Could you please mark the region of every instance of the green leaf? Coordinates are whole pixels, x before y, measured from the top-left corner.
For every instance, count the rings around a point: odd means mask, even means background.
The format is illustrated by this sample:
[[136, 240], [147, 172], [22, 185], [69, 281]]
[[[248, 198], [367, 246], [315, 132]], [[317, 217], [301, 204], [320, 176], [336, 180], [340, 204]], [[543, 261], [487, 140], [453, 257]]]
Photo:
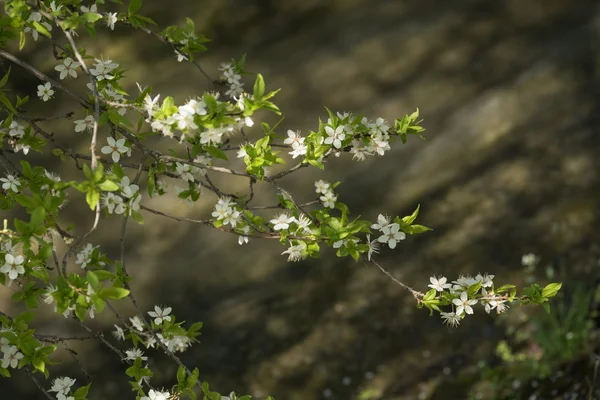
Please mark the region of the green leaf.
[[187, 374], [186, 369], [184, 366], [180, 366], [178, 369], [177, 374], [177, 380], [179, 384], [185, 386]]
[[412, 234], [418, 234], [423, 233], [429, 231], [433, 230], [432, 229], [423, 225], [414, 224], [404, 228], [402, 230], [407, 233]]
[[141, 7], [142, 5], [142, 0], [130, 0], [130, 2], [128, 8], [128, 14], [131, 15], [135, 14]]
[[426, 301], [431, 300], [435, 298], [437, 292], [436, 289], [430, 289], [425, 295], [423, 299], [423, 301]]
[[45, 26], [36, 21], [33, 21], [33, 25], [36, 30], [40, 33], [49, 38], [51, 38], [51, 34], [50, 33]]
[[101, 298], [105, 299], [118, 300], [126, 297], [129, 295], [130, 291], [126, 289], [122, 288], [113, 287], [109, 287], [107, 288], [103, 288], [98, 294]]
[[473, 296], [481, 289], [482, 285], [482, 281], [478, 281], [478, 282], [474, 284], [469, 287], [467, 293], [470, 299]]
[[86, 196], [86, 201], [88, 204], [91, 210], [95, 209], [99, 201], [100, 197], [100, 192], [98, 191], [94, 188], [91, 188], [87, 191]]
[[420, 207], [420, 205], [418, 205], [414, 212], [409, 216], [406, 216], [402, 218], [402, 221], [407, 224], [410, 225], [414, 222], [417, 217], [419, 213]]
[[222, 150], [214, 146], [206, 146], [205, 148], [206, 152], [214, 158], [220, 158], [218, 159], [228, 160], [228, 159], [226, 155]]
[[29, 223], [31, 231], [36, 231], [43, 223], [45, 219], [46, 213], [45, 209], [42, 207], [37, 207], [33, 212], [31, 215], [30, 223]]
[[87, 278], [89, 283], [91, 284], [92, 288], [97, 288], [100, 284], [99, 280], [97, 276], [94, 272], [90, 271], [88, 271], [87, 274]]
[[79, 388], [74, 392], [74, 396], [75, 400], [84, 400], [87, 396], [91, 383], [89, 385], [83, 386]]
[[548, 302], [545, 302], [541, 304], [545, 311], [549, 314], [550, 314], [550, 306]]
[[254, 99], [256, 100], [260, 100], [264, 94], [265, 88], [265, 84], [263, 76], [260, 74], [258, 74], [254, 85]]
[[98, 163], [97, 167], [94, 169], [93, 174], [93, 178], [94, 182], [99, 182], [102, 178], [104, 174], [104, 168], [102, 163]]
[[107, 192], [115, 191], [119, 189], [119, 187], [117, 184], [110, 180], [105, 180], [105, 181], [99, 184], [98, 187], [103, 191], [109, 191]]
[[45, 372], [45, 362], [42, 360], [38, 358], [34, 358], [32, 361], [32, 364], [36, 370], [38, 370], [43, 373]]
[[496, 294], [500, 294], [508, 291], [517, 287], [515, 285], [507, 284], [508, 285], [504, 285], [494, 290], [494, 291]]
[[26, 41], [26, 37], [24, 32], [22, 29], [20, 32], [19, 49], [19, 51], [22, 50], [25, 45]]
[[11, 69], [10, 65], [7, 72], [0, 81], [0, 88], [2, 88], [7, 82], [10, 75]]
[[562, 283], [551, 283], [546, 286], [542, 291], [542, 296], [546, 298], [554, 297], [562, 287]]
[[91, 181], [93, 181], [93, 176], [92, 172], [90, 168], [87, 164], [84, 164], [83, 167], [83, 171], [86, 177]]

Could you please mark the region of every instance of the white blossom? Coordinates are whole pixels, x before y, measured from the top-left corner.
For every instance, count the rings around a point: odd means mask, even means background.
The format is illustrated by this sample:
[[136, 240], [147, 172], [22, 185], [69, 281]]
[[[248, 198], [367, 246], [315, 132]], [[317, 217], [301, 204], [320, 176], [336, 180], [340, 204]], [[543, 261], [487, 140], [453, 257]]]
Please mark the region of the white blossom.
[[22, 138], [23, 137], [25, 133], [24, 131], [25, 127], [16, 121], [12, 121], [9, 127], [9, 135], [12, 137]]
[[377, 223], [371, 225], [371, 229], [376, 229], [381, 231], [384, 227], [386, 227], [390, 225], [390, 217], [379, 214], [378, 218], [377, 219]]
[[290, 243], [290, 247], [285, 251], [280, 254], [288, 254], [288, 261], [292, 262], [296, 262], [302, 259], [302, 252], [306, 247], [305, 243], [304, 242], [300, 242], [300, 243], [296, 245], [291, 245]]
[[77, 78], [77, 73], [76, 69], [81, 65], [68, 56], [62, 64], [57, 65], [54, 69], [60, 73], [60, 79], [62, 80], [69, 76], [74, 77], [72, 78]]
[[19, 187], [21, 184], [17, 178], [17, 177], [11, 174], [7, 174], [5, 178], [0, 178], [0, 180], [2, 183], [2, 188], [5, 190], [11, 190], [16, 193], [19, 193]]
[[326, 194], [330, 187], [330, 183], [327, 182], [322, 180], [320, 180], [315, 182], [316, 193]]
[[105, 13], [106, 19], [106, 26], [110, 28], [112, 30], [114, 30], [114, 26], [115, 24], [118, 20], [117, 13], [113, 13], [107, 12], [109, 13]]
[[344, 125], [341, 125], [334, 129], [330, 126], [325, 126], [325, 132], [327, 135], [324, 142], [326, 144], [333, 145], [337, 149], [341, 148], [342, 143], [345, 138], [344, 128], [345, 129]]
[[390, 248], [393, 249], [396, 247], [398, 241], [405, 240], [406, 236], [404, 232], [400, 231], [400, 227], [398, 223], [393, 223], [393, 224], [383, 227], [381, 231], [382, 231], [383, 235], [378, 238], [379, 243], [387, 243]]
[[54, 91], [50, 82], [47, 82], [43, 85], [38, 85], [37, 87], [38, 91], [37, 93], [38, 97], [44, 101], [49, 101], [47, 100], [51, 99], [55, 92]]
[[129, 319], [133, 327], [139, 331], [144, 331], [144, 325], [142, 321], [138, 316], [133, 316], [135, 317], [129, 318]]
[[295, 222], [295, 218], [294, 217], [290, 217], [287, 213], [281, 213], [275, 218], [271, 220], [270, 219], [270, 223], [274, 225], [273, 229], [276, 231], [283, 230], [285, 230], [289, 228], [289, 224]]
[[335, 208], [335, 203], [337, 200], [337, 195], [332, 191], [334, 190], [327, 190], [323, 196], [320, 196], [320, 200], [322, 201], [324, 206], [330, 208]]
[[78, 120], [74, 121], [75, 125], [75, 131], [77, 132], [81, 132], [87, 129], [87, 130], [91, 130], [93, 128], [95, 121], [94, 117], [92, 115], [88, 115], [82, 120]]
[[47, 391], [53, 392], [57, 392], [57, 395], [61, 394], [66, 396], [69, 392], [71, 388], [71, 387], [75, 382], [77, 380], [67, 377], [61, 377], [63, 378], [58, 378], [54, 380], [52, 384], [52, 388]]
[[427, 286], [434, 289], [436, 289], [436, 291], [441, 292], [445, 289], [449, 289], [452, 285], [449, 283], [447, 283], [447, 278], [443, 277], [437, 278], [435, 276], [431, 277], [430, 278], [430, 282], [432, 283]]
[[0, 268], [0, 272], [8, 274], [9, 279], [14, 280], [18, 278], [18, 276], [24, 274], [25, 270], [23, 264], [25, 260], [22, 255], [14, 256], [10, 253], [5, 255], [5, 264]]
[[17, 346], [3, 346], [2, 349], [3, 355], [2, 364], [2, 368], [17, 368], [20, 359], [25, 356], [20, 352], [18, 350]]
[[477, 303], [477, 300], [469, 299], [467, 292], [463, 292], [460, 294], [460, 298], [453, 299], [453, 304], [457, 306], [456, 315], [460, 316], [464, 313], [473, 314], [473, 310], [471, 306]]
[[143, 355], [144, 353], [138, 348], [132, 348], [130, 349], [125, 351], [126, 357], [123, 358], [123, 360], [131, 361], [135, 361], [138, 357], [139, 358], [144, 361], [146, 361], [147, 357]]
[[114, 138], [109, 136], [107, 139], [108, 145], [101, 148], [101, 152], [104, 154], [111, 154], [113, 162], [117, 163], [120, 159], [121, 155], [126, 153], [131, 149], [125, 145], [125, 139], [121, 138], [115, 141]]
[[168, 400], [171, 398], [171, 394], [168, 392], [161, 392], [150, 389], [148, 393], [148, 396], [141, 397], [141, 399], [139, 400]]
[[154, 321], [156, 325], [160, 325], [163, 321], [171, 321], [171, 316], [169, 316], [173, 308], [169, 307], [162, 308], [155, 304], [154, 311], [149, 311], [148, 314], [155, 319], [154, 320]]
[[440, 312], [441, 316], [444, 320], [444, 323], [448, 324], [448, 325], [453, 327], [459, 325], [460, 321], [460, 316], [453, 312]]

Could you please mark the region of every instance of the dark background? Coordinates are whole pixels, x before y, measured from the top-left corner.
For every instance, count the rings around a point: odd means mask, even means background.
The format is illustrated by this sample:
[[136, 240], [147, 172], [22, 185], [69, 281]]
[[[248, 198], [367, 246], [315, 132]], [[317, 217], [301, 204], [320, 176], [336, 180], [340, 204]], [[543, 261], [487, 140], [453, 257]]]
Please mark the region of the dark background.
[[[600, 5], [592, 0], [456, 0], [449, 2], [420, 0], [260, 1], [226, 0], [197, 1], [146, 1], [141, 11], [164, 27], [192, 17], [199, 31], [214, 40], [199, 61], [213, 77], [220, 62], [247, 54], [247, 70], [264, 74], [269, 88], [283, 88], [276, 100], [286, 118], [279, 131], [317, 129], [318, 117], [327, 118], [323, 106], [391, 120], [420, 107], [428, 140], [411, 139], [404, 147], [398, 141], [388, 155], [357, 163], [346, 156], [330, 161], [325, 172], [303, 170], [281, 183], [301, 199], [312, 192], [314, 179], [341, 180], [340, 198], [356, 214], [374, 220], [378, 214], [407, 215], [421, 203], [420, 221], [435, 231], [403, 241], [394, 252], [384, 250], [378, 259], [401, 280], [424, 291], [430, 275], [443, 274], [454, 280], [460, 273], [488, 273], [496, 275], [496, 284], [523, 283], [520, 256], [531, 251], [541, 255], [544, 263], [557, 266], [566, 291], [576, 283], [597, 277], [597, 256], [600, 149], [598, 108]], [[479, 308], [455, 330], [443, 326], [441, 320], [415, 308], [412, 298], [377, 270], [325, 251], [321, 259], [287, 264], [278, 244], [254, 241], [240, 248], [235, 237], [205, 228], [147, 215], [144, 227], [129, 225], [127, 260], [134, 279], [133, 287], [145, 310], [157, 304], [171, 305], [179, 319], [205, 322], [201, 342], [182, 356], [183, 361], [200, 369], [200, 377], [223, 394], [233, 390], [262, 398], [269, 394], [278, 399], [354, 399], [365, 388], [373, 391], [378, 399], [416, 399], [425, 392], [435, 399], [464, 399], [470, 385], [452, 381], [468, 366], [490, 358], [503, 331]], [[100, 33], [97, 40], [79, 39], [96, 55], [104, 54], [128, 69], [129, 90], [134, 94], [135, 82], [154, 85], [155, 93], [175, 94], [180, 100], [212, 88], [190, 65], [177, 63], [171, 50], [141, 33], [118, 27], [112, 35]], [[97, 342], [74, 344], [89, 372], [97, 376], [90, 399], [131, 398], [122, 365]], [[43, 399], [26, 376], [15, 373], [15, 379], [0, 381], [0, 398]], [[214, 197], [190, 209], [175, 199], [146, 200], [142, 202], [182, 216], [208, 217]], [[121, 222], [115, 218], [103, 222], [93, 241], [112, 257], [119, 253], [114, 233]], [[152, 351], [155, 385], [170, 387], [177, 366]], [[29, 44], [22, 56], [50, 74], [55, 63], [47, 46]], [[48, 312], [41, 328], [48, 333], [83, 333], [68, 321], [58, 321]], [[82, 382], [86, 380], [64, 351], [56, 375], [68, 374]], [[92, 215], [83, 207], [71, 206], [69, 219], [92, 221]], [[116, 320], [103, 314], [92, 325], [108, 332]], [[23, 78], [19, 89], [32, 91], [37, 84], [13, 66]], [[64, 111], [75, 111], [78, 120], [83, 112], [64, 98]], [[73, 143], [85, 152], [86, 141], [76, 136]], [[524, 312], [520, 306], [510, 310], [515, 319]], [[6, 289], [3, 309], [11, 311]], [[71, 121], [64, 123], [65, 132], [73, 132]], [[247, 90], [252, 86], [252, 77], [245, 78]]]

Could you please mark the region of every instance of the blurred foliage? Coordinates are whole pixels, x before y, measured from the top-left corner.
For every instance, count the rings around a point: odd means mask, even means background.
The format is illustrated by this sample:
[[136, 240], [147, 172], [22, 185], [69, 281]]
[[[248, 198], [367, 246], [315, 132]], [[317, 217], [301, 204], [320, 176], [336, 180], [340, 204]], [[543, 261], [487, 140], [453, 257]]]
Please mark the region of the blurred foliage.
[[518, 321], [508, 321], [506, 328], [506, 339], [499, 342], [496, 348], [497, 359], [493, 365], [481, 365], [481, 384], [477, 386], [477, 394], [472, 397], [500, 400], [561, 398], [562, 399], [600, 399], [600, 387], [597, 382], [600, 358], [597, 354], [599, 347], [598, 304], [600, 300], [600, 287], [595, 280], [573, 284], [571, 291], [564, 293], [558, 298], [552, 313], [539, 313], [530, 318], [526, 317]]

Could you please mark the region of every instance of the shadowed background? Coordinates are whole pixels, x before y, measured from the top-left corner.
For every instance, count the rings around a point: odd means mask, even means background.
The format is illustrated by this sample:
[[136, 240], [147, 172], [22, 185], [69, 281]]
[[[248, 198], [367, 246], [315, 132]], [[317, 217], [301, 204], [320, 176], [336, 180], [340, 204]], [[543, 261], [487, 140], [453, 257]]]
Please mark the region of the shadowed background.
[[[560, 277], [567, 282], [594, 276], [598, 217], [600, 140], [598, 136], [600, 9], [595, 1], [539, 0], [458, 0], [447, 2], [415, 0], [275, 1], [175, 1], [146, 1], [141, 11], [163, 26], [180, 23], [186, 15], [195, 21], [197, 30], [213, 40], [198, 61], [215, 78], [219, 63], [247, 54], [247, 70], [264, 74], [269, 89], [283, 88], [276, 101], [286, 117], [279, 132], [299, 128], [305, 133], [318, 126], [318, 117], [326, 118], [323, 106], [392, 120], [419, 107], [428, 140], [411, 139], [406, 146], [397, 141], [389, 154], [357, 164], [346, 155], [329, 161], [326, 171], [301, 170], [280, 183], [301, 201], [311, 200], [314, 179], [343, 180], [338, 193], [354, 214], [373, 220], [378, 214], [407, 215], [421, 203], [420, 222], [435, 230], [402, 242], [394, 252], [383, 250], [378, 260], [398, 278], [423, 291], [431, 275], [443, 274], [454, 280], [461, 273], [487, 272], [496, 275], [497, 284], [522, 283], [521, 254], [535, 251], [550, 263], [581, 265], [574, 273]], [[434, 399], [466, 398], [467, 384], [453, 384], [452, 378], [465, 366], [490, 357], [501, 333], [481, 309], [454, 329], [443, 327], [441, 320], [415, 308], [413, 298], [373, 267], [338, 258], [326, 250], [321, 259], [287, 264], [278, 243], [254, 241], [239, 247], [235, 236], [146, 214], [145, 226], [128, 225], [127, 258], [135, 292], [144, 310], [159, 304], [171, 305], [179, 320], [204, 321], [202, 340], [182, 356], [183, 361], [200, 369], [200, 378], [222, 393], [236, 392], [285, 399], [354, 398], [362, 389], [371, 388], [377, 399], [415, 399], [425, 391]], [[91, 54], [108, 56], [126, 69], [131, 94], [137, 82], [154, 85], [154, 93], [175, 94], [179, 101], [212, 87], [191, 65], [177, 63], [171, 50], [143, 34], [119, 27], [113, 35], [100, 34], [95, 41], [80, 38]], [[89, 399], [130, 398], [123, 366], [97, 342], [74, 344], [90, 373], [98, 377]], [[173, 198], [143, 199], [143, 203], [177, 215], [206, 218], [215, 199], [207, 194], [207, 200], [191, 208]], [[118, 256], [118, 243], [113, 239], [120, 223], [115, 217], [103, 222], [94, 239], [109, 256]], [[0, 383], [8, 398], [42, 398], [25, 375]], [[156, 352], [151, 352], [155, 386], [171, 386], [176, 366]], [[49, 73], [55, 64], [48, 49], [29, 45], [22, 56]], [[84, 333], [68, 321], [57, 323], [49, 313], [43, 322], [48, 333]], [[63, 353], [64, 365], [56, 370], [85, 381], [70, 357]], [[93, 216], [83, 207], [71, 206], [69, 219], [91, 221]], [[103, 314], [92, 323], [107, 332], [117, 320]], [[31, 93], [38, 83], [14, 67], [23, 78], [21, 90]], [[88, 139], [73, 136], [73, 142], [84, 153]], [[70, 103], [63, 106], [82, 119], [82, 111]], [[66, 132], [72, 132], [72, 122], [64, 123]]]

